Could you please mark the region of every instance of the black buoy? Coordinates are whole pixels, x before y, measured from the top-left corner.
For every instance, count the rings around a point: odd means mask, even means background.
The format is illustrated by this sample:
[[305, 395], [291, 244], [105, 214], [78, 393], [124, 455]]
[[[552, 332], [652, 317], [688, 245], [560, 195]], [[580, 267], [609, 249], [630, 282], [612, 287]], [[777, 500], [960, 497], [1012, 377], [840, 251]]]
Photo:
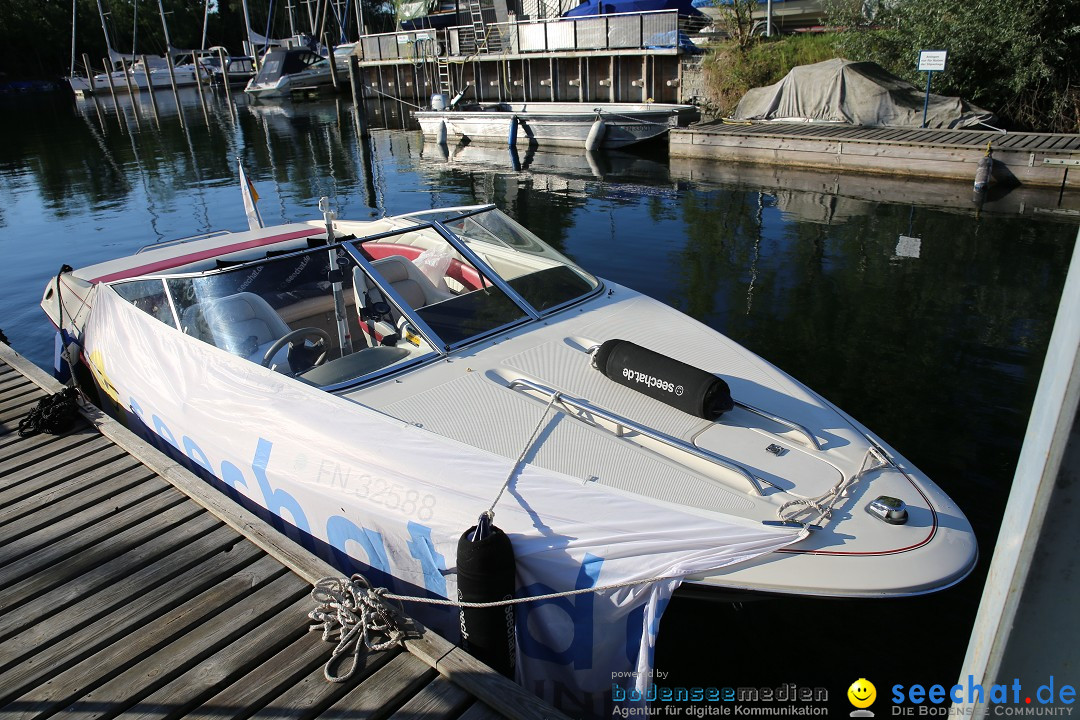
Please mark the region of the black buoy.
[[[492, 515], [484, 512], [476, 525], [470, 528], [459, 539], [457, 554], [458, 582], [458, 600], [466, 602], [491, 602], [513, 598], [515, 593], [515, 563], [512, 545], [507, 535], [492, 523]], [[516, 663], [516, 641], [514, 604], [487, 608], [461, 608], [460, 619], [462, 646], [469, 653], [505, 676], [514, 679]]]

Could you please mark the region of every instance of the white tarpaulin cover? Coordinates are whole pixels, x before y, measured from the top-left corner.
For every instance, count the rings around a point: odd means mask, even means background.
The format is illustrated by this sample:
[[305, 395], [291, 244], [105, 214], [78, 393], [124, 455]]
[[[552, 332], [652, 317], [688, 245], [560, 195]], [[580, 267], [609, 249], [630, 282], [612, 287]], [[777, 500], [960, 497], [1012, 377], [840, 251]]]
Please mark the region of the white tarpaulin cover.
[[[108, 286], [99, 286], [84, 336], [84, 351], [104, 387], [115, 388], [116, 400], [177, 451], [259, 505], [283, 517], [299, 529], [381, 571], [445, 597], [457, 597], [454, 570], [457, 539], [491, 503], [511, 469], [513, 461], [437, 435], [267, 369], [174, 330], [124, 301]], [[593, 485], [527, 464], [497, 505], [495, 521], [510, 537], [517, 557], [518, 596], [613, 584], [634, 579], [684, 576], [739, 563], [798, 541], [802, 533], [734, 519], [721, 521], [648, 503], [639, 497]], [[660, 615], [679, 579], [518, 605], [519, 682], [576, 716], [608, 714], [613, 680], [626, 689], [646, 690]]]
[[[803, 120], [839, 122], [867, 126], [922, 127], [925, 91], [893, 75], [875, 63], [833, 59], [814, 64], [795, 67], [779, 82], [770, 86], [751, 89], [741, 99], [733, 117], [738, 120]], [[931, 128], [963, 128], [994, 120], [993, 114], [970, 104], [960, 98], [930, 94], [926, 125]]]

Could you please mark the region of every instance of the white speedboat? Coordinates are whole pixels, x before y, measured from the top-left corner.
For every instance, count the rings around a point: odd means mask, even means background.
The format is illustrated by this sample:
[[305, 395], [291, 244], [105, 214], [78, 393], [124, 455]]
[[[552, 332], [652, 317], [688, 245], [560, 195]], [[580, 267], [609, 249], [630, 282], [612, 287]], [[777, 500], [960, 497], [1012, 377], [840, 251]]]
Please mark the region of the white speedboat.
[[[368, 222], [335, 221], [332, 252], [343, 273], [327, 281], [326, 230], [317, 222], [188, 240], [68, 273], [49, 284], [42, 305], [54, 322], [80, 337], [103, 286], [154, 317], [163, 335], [179, 334], [281, 374], [281, 383], [310, 386], [435, 434], [504, 457], [514, 457], [536, 410], [553, 401], [558, 428], [537, 444], [531, 463], [643, 501], [708, 517], [737, 519], [760, 525], [815, 528], [797, 544], [734, 568], [693, 578], [697, 584], [771, 592], [840, 596], [912, 595], [947, 587], [969, 573], [977, 555], [974, 537], [963, 515], [942, 491], [881, 439], [807, 388], [727, 338], [648, 297], [593, 277], [491, 206], [420, 213]], [[727, 380], [735, 406], [726, 412], [684, 410], [702, 399], [679, 392], [701, 378], [679, 362]], [[616, 339], [627, 341], [621, 367], [597, 370], [597, 351]], [[120, 377], [106, 367], [94, 370], [109, 395], [123, 394]], [[883, 511], [881, 497], [902, 500], [907, 513]], [[319, 361], [299, 359], [312, 341], [321, 349]], [[343, 302], [347, 316], [338, 328], [334, 303]], [[652, 366], [651, 375], [623, 376]], [[106, 355], [124, 349], [93, 346]]]
[[263, 57], [259, 71], [249, 82], [244, 91], [255, 98], [276, 98], [285, 97], [297, 90], [329, 87], [332, 83], [330, 61], [306, 48], [275, 48]]
[[666, 135], [671, 127], [685, 126], [698, 116], [694, 106], [656, 103], [615, 103], [501, 102], [474, 104], [442, 110], [417, 110], [413, 112], [426, 138], [448, 143], [467, 142], [513, 144], [521, 146], [557, 146], [592, 149], [605, 148], [619, 148]]
[[457, 598], [459, 537], [490, 509], [517, 557], [514, 596], [535, 599], [516, 608], [518, 675], [528, 688], [579, 715], [611, 716], [612, 678], [645, 692], [662, 607], [680, 582], [714, 594], [738, 591], [826, 596], [879, 597], [925, 594], [961, 581], [977, 561], [972, 527], [947, 495], [886, 443], [806, 387], [729, 339], [654, 299], [589, 274], [493, 206], [428, 211], [364, 222], [324, 220], [201, 237], [146, 248], [135, 255], [64, 273], [48, 284], [41, 304], [55, 324], [77, 340], [69, 346], [83, 387], [95, 386], [98, 401], [215, 484], [342, 566], [361, 565], [375, 582], [443, 598]]

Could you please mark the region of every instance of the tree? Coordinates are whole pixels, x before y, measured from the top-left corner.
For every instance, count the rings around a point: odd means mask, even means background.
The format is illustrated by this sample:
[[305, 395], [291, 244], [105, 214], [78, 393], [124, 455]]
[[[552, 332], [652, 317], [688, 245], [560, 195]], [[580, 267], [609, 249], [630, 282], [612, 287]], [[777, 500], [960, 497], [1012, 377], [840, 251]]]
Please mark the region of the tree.
[[1078, 132], [1080, 121], [1080, 0], [1021, 0], [1005, 3], [994, 0], [898, 0], [880, 4], [871, 16], [849, 2], [835, 3], [830, 9], [830, 21], [842, 29], [838, 47], [845, 58], [877, 62], [895, 74], [918, 85], [925, 84], [925, 75], [917, 72], [918, 51], [924, 49], [948, 49], [947, 69], [933, 79], [935, 92], [960, 96], [999, 115], [1007, 124], [1018, 128], [1062, 132]]

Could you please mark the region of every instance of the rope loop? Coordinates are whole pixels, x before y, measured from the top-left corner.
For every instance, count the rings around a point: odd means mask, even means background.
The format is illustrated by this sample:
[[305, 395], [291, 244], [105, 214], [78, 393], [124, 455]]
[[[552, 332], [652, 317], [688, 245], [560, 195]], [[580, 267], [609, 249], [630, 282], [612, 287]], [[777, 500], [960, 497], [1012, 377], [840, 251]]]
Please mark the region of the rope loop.
[[[328, 682], [340, 683], [348, 680], [359, 666], [359, 656], [362, 649], [378, 652], [402, 645], [406, 633], [399, 627], [394, 611], [385, 603], [384, 597], [387, 593], [386, 588], [373, 588], [362, 575], [355, 574], [350, 578], [323, 578], [316, 583], [310, 594], [317, 606], [308, 616], [314, 622], [308, 630], [321, 630], [324, 642], [338, 642], [324, 668], [324, 676]], [[352, 660], [347, 671], [341, 674], [334, 674], [332, 668], [338, 659], [350, 654]]]

